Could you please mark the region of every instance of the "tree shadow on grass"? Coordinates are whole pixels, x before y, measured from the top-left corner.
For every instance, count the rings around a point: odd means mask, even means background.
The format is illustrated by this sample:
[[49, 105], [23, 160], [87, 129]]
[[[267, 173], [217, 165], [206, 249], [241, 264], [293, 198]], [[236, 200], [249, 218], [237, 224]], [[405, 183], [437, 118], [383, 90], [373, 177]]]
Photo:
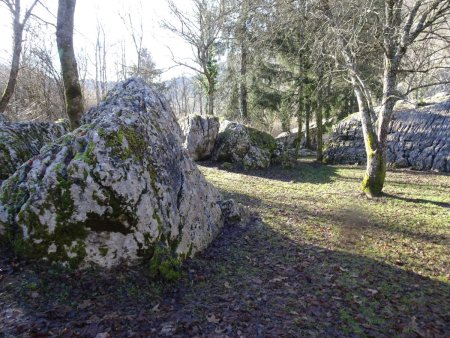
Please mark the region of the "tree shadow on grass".
[[342, 236], [348, 239], [355, 241], [365, 232], [370, 231], [378, 235], [380, 230], [387, 233], [396, 234], [418, 241], [424, 241], [435, 244], [441, 244], [448, 243], [450, 239], [447, 235], [441, 234], [436, 234], [427, 232], [415, 231], [405, 227], [388, 224], [379, 220], [372, 215], [366, 213], [360, 208], [353, 206], [353, 209], [342, 209], [337, 213], [323, 213], [320, 217], [327, 219], [342, 230]]
[[226, 227], [209, 248], [184, 264], [182, 279], [174, 283], [156, 282], [149, 277], [146, 266], [127, 267], [122, 266], [109, 271], [94, 269], [82, 271], [60, 271], [44, 265], [23, 265], [21, 269], [4, 278], [1, 282], [0, 326], [6, 336], [30, 336], [34, 335], [95, 337], [99, 333], [109, 332], [113, 337], [146, 336], [221, 336], [276, 337], [283, 336], [296, 337], [315, 336], [338, 337], [386, 337], [445, 336], [450, 330], [449, 324], [450, 285], [363, 256], [332, 250], [302, 242], [301, 235], [297, 238], [288, 237], [255, 217], [250, 224]]
[[431, 204], [444, 208], [449, 208], [450, 210], [450, 203], [444, 202], [434, 201], [425, 199], [417, 198], [412, 198], [404, 197], [392, 194], [384, 193], [383, 196], [403, 201], [410, 203], [423, 204]]
[[[105, 332], [114, 337], [149, 336], [199, 336], [298, 337], [313, 336], [336, 337], [387, 337], [444, 336], [450, 332], [450, 286], [446, 283], [431, 279], [395, 266], [353, 253], [327, 249], [304, 242], [300, 227], [294, 231], [292, 225], [279, 223], [278, 231], [254, 215], [250, 224], [226, 227], [209, 248], [184, 264], [181, 279], [173, 283], [156, 281], [149, 276], [147, 264], [131, 267], [121, 266], [111, 270], [91, 269], [80, 271], [61, 270], [44, 264], [28, 264], [9, 258], [0, 261], [0, 332], [10, 337], [49, 336], [75, 336], [92, 337]], [[299, 213], [342, 226], [346, 222], [323, 210], [317, 211], [305, 204], [280, 204], [276, 201], [267, 201], [250, 195], [224, 192], [227, 198], [234, 198], [255, 211], [270, 207], [288, 212], [287, 218]], [[343, 236], [355, 237], [354, 229], [345, 228]], [[326, 170], [336, 168], [319, 165]], [[335, 173], [327, 171], [329, 177], [334, 177]], [[423, 235], [410, 232], [411, 237]], [[283, 174], [274, 172], [273, 176], [278, 177]], [[446, 238], [429, 238], [442, 241]], [[313, 172], [315, 167], [305, 169]]]
[[[331, 182], [336, 175], [337, 168], [333, 166], [330, 166], [315, 162], [299, 160], [292, 168], [283, 168], [279, 165], [273, 165], [265, 169], [258, 169], [245, 170], [241, 168], [235, 168], [228, 171], [235, 173], [280, 181], [285, 182], [291, 182], [317, 183], [322, 184]], [[199, 162], [200, 165], [212, 168], [220, 168], [220, 164], [216, 162]]]
[[[448, 306], [441, 301], [450, 299], [450, 286], [421, 276], [411, 272], [361, 256], [300, 243], [290, 239], [261, 222], [248, 228], [226, 229], [221, 237], [203, 255], [189, 263], [192, 270], [205, 274], [205, 284], [194, 286], [199, 291], [193, 293], [198, 303], [194, 305], [189, 302], [184, 309], [185, 313], [197, 312], [200, 304], [206, 304], [213, 298], [213, 307], [200, 308], [200, 317], [212, 313], [223, 321], [223, 328], [229, 323], [238, 326], [238, 330], [252, 336], [313, 336], [320, 335], [337, 337], [342, 336], [413, 336], [421, 334], [427, 336], [447, 333], [447, 317]], [[202, 326], [202, 333], [211, 332], [213, 325]]]

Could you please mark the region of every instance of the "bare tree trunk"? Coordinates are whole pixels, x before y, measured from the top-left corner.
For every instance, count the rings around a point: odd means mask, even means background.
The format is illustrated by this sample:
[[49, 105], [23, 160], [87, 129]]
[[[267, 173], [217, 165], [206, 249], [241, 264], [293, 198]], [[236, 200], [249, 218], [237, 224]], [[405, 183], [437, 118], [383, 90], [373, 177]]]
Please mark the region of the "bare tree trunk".
[[311, 109], [311, 105], [308, 99], [305, 103], [305, 148], [306, 148], [310, 149], [311, 147], [310, 125]]
[[66, 110], [69, 117], [71, 128], [74, 129], [80, 125], [80, 121], [83, 111], [83, 101], [76, 60], [74, 52], [73, 43], [74, 15], [76, 0], [59, 0], [58, 4], [57, 27], [56, 36], [57, 34], [57, 43], [65, 91]]
[[214, 116], [214, 92], [211, 90], [209, 90], [208, 95], [208, 115]]
[[248, 94], [246, 81], [247, 65], [247, 51], [244, 41], [241, 45], [241, 53], [240, 76], [240, 104], [241, 116], [244, 121], [248, 119], [248, 98], [247, 100]]
[[99, 104], [100, 100], [100, 85], [99, 81], [100, 65], [100, 45], [98, 34], [95, 49], [95, 87], [96, 99], [96, 103]]
[[[362, 190], [369, 196], [381, 196], [386, 174], [386, 166], [387, 136], [389, 124], [391, 120], [395, 104], [398, 99], [396, 92], [397, 73], [394, 59], [385, 58], [385, 63], [383, 79], [383, 93], [381, 109], [379, 113], [377, 132], [374, 141], [370, 141], [374, 133], [368, 134], [369, 138], [366, 140], [367, 168], [365, 176], [362, 183]], [[363, 130], [364, 132], [364, 123]]]
[[317, 105], [315, 119], [316, 117], [317, 137], [317, 158], [316, 156], [317, 161], [322, 162], [323, 160], [323, 129], [322, 120], [323, 116], [322, 109], [323, 109], [319, 96], [319, 101]]
[[208, 95], [207, 100], [207, 114], [213, 116], [214, 114], [214, 97], [215, 87], [214, 83], [215, 79], [214, 79], [209, 76], [207, 76], [208, 85], [208, 89], [207, 94]]
[[203, 96], [201, 92], [199, 94], [199, 101], [200, 111], [200, 115], [203, 116]]
[[300, 85], [299, 88], [298, 98], [297, 113], [297, 125], [298, 129], [296, 143], [295, 141], [296, 147], [295, 153], [297, 157], [298, 156], [300, 150], [302, 138], [302, 127], [303, 129], [302, 120], [302, 116], [303, 100], [302, 85]]
[[14, 20], [14, 37], [13, 56], [12, 60], [10, 73], [7, 85], [0, 101], [0, 112], [4, 112], [14, 92], [18, 74], [19, 73], [20, 57], [22, 49], [22, 45], [23, 25], [22, 26], [16, 17]]
[[367, 161], [366, 172], [361, 185], [361, 189], [367, 196], [372, 197], [381, 195], [384, 184], [386, 172], [386, 159], [383, 148], [381, 146], [373, 127], [371, 114], [371, 110], [364, 97], [363, 92], [360, 87], [356, 82], [357, 81], [352, 75], [352, 82], [354, 87], [354, 91], [357, 98], [360, 114], [363, 134], [367, 157]]
[[106, 35], [104, 30], [102, 26], [103, 40], [103, 44], [102, 63], [102, 69], [101, 67], [102, 73], [102, 78], [101, 76], [102, 84], [102, 97], [105, 97], [107, 93], [108, 80], [107, 79], [107, 72], [106, 53]]
[[25, 15], [21, 23], [20, 20], [20, 15], [21, 9], [20, 0], [16, 0], [14, 3], [10, 2], [6, 3], [10, 11], [13, 16], [13, 54], [11, 66], [10, 73], [7, 85], [0, 100], [0, 113], [4, 112], [14, 92], [17, 80], [17, 77], [19, 72], [20, 60], [22, 49], [23, 31], [26, 24], [38, 0], [33, 1], [33, 2], [29, 9], [26, 10]]

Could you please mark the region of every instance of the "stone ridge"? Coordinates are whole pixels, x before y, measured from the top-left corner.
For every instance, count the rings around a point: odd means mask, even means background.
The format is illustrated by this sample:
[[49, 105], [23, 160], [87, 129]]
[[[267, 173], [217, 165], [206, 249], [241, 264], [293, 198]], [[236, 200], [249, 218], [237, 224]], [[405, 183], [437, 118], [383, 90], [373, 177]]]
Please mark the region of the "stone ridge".
[[12, 174], [25, 162], [34, 156], [39, 154], [40, 149], [46, 144], [54, 141], [68, 132], [68, 124], [65, 122], [49, 123], [51, 122], [21, 122], [11, 123], [6, 121], [0, 122], [0, 180], [4, 180]]
[[14, 250], [27, 257], [46, 259], [76, 266], [84, 266], [94, 263], [107, 268], [123, 262], [131, 263], [141, 258], [148, 258], [165, 251], [171, 257], [185, 258], [206, 247], [219, 232], [225, 221], [221, 208], [222, 196], [204, 177], [182, 149], [180, 128], [162, 96], [139, 79], [130, 79], [116, 86], [99, 106], [91, 109], [84, 116], [82, 126], [43, 149], [39, 155], [22, 167], [3, 184], [0, 190], [0, 235], [10, 240]]
[[[387, 161], [390, 167], [410, 167], [416, 170], [431, 170], [441, 172], [450, 172], [450, 101], [446, 101], [416, 109], [404, 109], [395, 111], [389, 127]], [[359, 113], [355, 113], [339, 123], [334, 127], [330, 138], [326, 145], [326, 162], [338, 164], [362, 164], [366, 162], [366, 156]]]

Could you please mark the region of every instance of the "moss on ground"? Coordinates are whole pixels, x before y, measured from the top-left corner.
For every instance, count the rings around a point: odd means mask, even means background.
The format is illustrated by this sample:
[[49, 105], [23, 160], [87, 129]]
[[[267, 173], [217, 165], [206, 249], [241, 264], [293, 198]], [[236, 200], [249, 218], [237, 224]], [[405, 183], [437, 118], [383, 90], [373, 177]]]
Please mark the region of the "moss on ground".
[[181, 269], [181, 262], [179, 258], [169, 246], [165, 246], [164, 244], [158, 243], [154, 248], [153, 254], [149, 262], [149, 270], [150, 274], [153, 278], [157, 278], [161, 279], [165, 281], [172, 282], [178, 280], [181, 276], [180, 267]]

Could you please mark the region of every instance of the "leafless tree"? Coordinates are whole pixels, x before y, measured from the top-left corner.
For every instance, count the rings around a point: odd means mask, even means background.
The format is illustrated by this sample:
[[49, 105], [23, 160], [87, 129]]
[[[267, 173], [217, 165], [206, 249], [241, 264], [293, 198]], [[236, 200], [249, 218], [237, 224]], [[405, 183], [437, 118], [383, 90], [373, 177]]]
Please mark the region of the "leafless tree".
[[34, 8], [39, 1], [40, 0], [34, 0], [28, 9], [26, 9], [22, 19], [21, 4], [20, 0], [0, 0], [0, 2], [6, 5], [10, 12], [13, 18], [13, 53], [9, 77], [6, 87], [0, 100], [0, 113], [4, 112], [14, 92], [15, 86], [17, 81], [17, 77], [19, 72], [20, 58], [22, 50], [23, 34], [24, 28], [30, 17]]
[[[142, 4], [143, 3], [139, 2], [140, 13], [139, 13], [138, 17], [132, 15], [130, 12], [125, 15], [119, 14], [120, 17], [124, 25], [131, 36], [136, 53], [137, 57], [136, 62], [136, 67], [135, 76], [141, 76], [141, 67], [143, 47], [144, 30], [143, 26], [143, 22], [141, 14], [142, 12]], [[122, 64], [126, 64], [124, 59]], [[125, 56], [125, 51], [123, 51], [123, 55]], [[138, 21], [136, 26], [135, 21]]]
[[[421, 84], [402, 92], [399, 85], [404, 66], [414, 66], [406, 60], [417, 44], [426, 42], [428, 55], [425, 59], [428, 66], [435, 68], [437, 63], [430, 61], [430, 56], [436, 53], [436, 41], [448, 37], [448, 22], [450, 18], [450, 0], [386, 0], [382, 2], [373, 0], [347, 1], [345, 5], [327, 0], [321, 0], [322, 8], [334, 37], [338, 43], [343, 62], [348, 72], [358, 102], [367, 156], [367, 167], [365, 176], [362, 183], [362, 189], [368, 197], [381, 195], [385, 180], [386, 172], [386, 148], [388, 127], [391, 120], [395, 103], [406, 94], [418, 88], [432, 86], [442, 82], [434, 82]], [[383, 65], [381, 78], [383, 87], [380, 108], [376, 122], [373, 118], [373, 106], [370, 86], [363, 75], [362, 50], [374, 50], [379, 49], [379, 58]], [[407, 71], [413, 74], [421, 70], [415, 67]], [[448, 39], [442, 48], [449, 48]]]
[[202, 93], [198, 85], [197, 80], [193, 77], [182, 76], [173, 79], [168, 83], [166, 93], [167, 96], [172, 109], [178, 117], [186, 116], [190, 114], [198, 113], [197, 109], [201, 109], [201, 105], [202, 103], [201, 99]]
[[207, 96], [208, 100], [208, 114], [214, 115], [214, 97], [216, 86], [218, 71], [216, 46], [226, 19], [227, 12], [224, 0], [192, 0], [193, 6], [193, 13], [189, 14], [184, 12], [177, 7], [173, 0], [168, 0], [170, 10], [178, 22], [175, 24], [168, 21], [163, 22], [163, 26], [179, 36], [184, 40], [191, 45], [194, 56], [191, 60], [173, 60], [179, 65], [185, 66], [199, 74], [202, 78]]
[[106, 57], [107, 53], [106, 42], [106, 36], [104, 28], [101, 22], [97, 22], [97, 33], [95, 47], [95, 63], [94, 61], [95, 69], [95, 77], [96, 99], [98, 104], [101, 100], [106, 94], [107, 90], [107, 66]]

